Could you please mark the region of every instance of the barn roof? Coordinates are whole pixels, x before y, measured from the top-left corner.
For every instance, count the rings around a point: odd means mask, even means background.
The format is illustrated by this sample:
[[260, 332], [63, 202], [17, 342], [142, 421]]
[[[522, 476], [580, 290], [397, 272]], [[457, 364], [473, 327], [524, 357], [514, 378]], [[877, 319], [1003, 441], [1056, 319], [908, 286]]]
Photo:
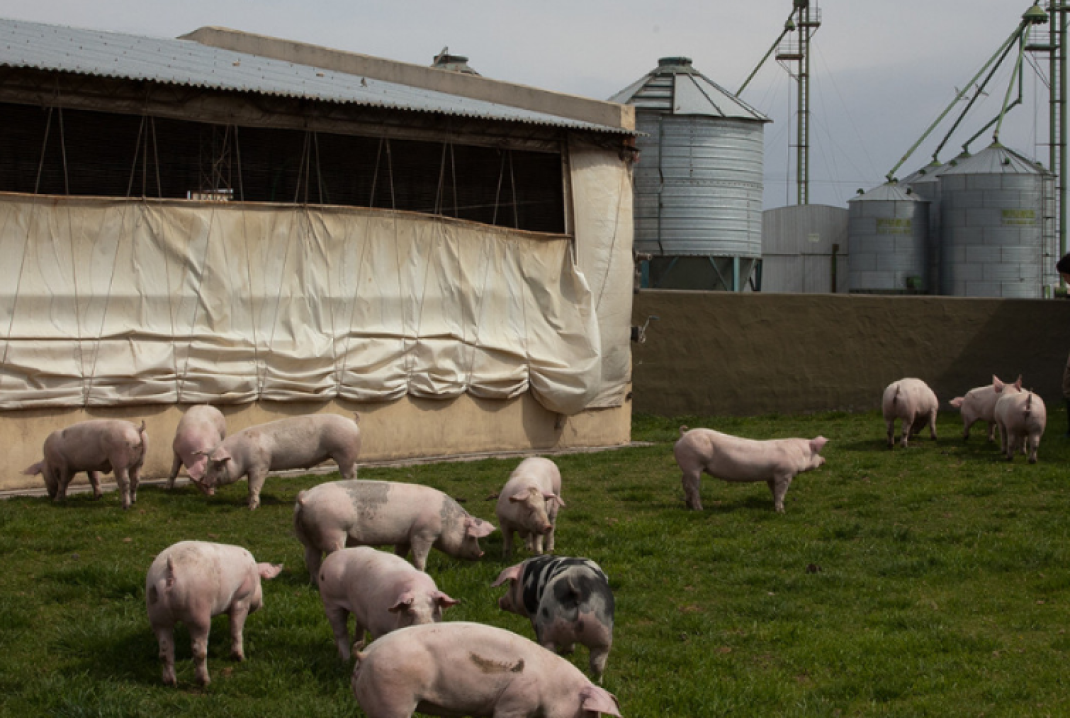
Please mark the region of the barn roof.
[[618, 134], [634, 134], [634, 131], [468, 97], [205, 45], [191, 40], [162, 38], [68, 27], [0, 18], [0, 66], [142, 81], [375, 107]]

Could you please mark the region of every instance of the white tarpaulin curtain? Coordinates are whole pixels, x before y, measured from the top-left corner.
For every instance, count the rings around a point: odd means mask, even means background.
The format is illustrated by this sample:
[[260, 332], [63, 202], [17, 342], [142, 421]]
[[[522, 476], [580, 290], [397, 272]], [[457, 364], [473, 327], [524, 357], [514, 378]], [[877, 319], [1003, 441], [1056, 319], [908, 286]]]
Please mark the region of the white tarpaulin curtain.
[[[571, 415], [623, 392], [629, 366], [620, 362], [629, 345], [613, 346], [614, 368], [603, 369], [602, 341], [608, 330], [596, 312], [596, 299], [574, 261], [569, 238], [510, 230], [422, 215], [350, 208], [0, 195], [0, 409], [190, 402], [303, 401], [338, 397], [358, 401], [394, 400], [404, 395], [445, 399], [465, 392], [486, 399], [513, 398], [528, 390], [549, 410]], [[613, 336], [628, 328], [629, 295], [625, 306], [613, 309]], [[600, 294], [616, 281], [599, 277]]]

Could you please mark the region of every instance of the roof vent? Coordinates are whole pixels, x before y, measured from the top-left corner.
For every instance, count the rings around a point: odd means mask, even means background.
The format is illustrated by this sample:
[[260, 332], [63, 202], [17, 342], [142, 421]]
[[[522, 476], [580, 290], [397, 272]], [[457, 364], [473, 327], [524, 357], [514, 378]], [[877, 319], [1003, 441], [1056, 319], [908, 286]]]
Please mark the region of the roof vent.
[[659, 58], [658, 63], [658, 72], [681, 72], [694, 73], [695, 71], [692, 65], [692, 59], [688, 57], [680, 56], [668, 57]]
[[449, 54], [448, 47], [444, 47], [440, 53], [434, 57], [432, 67], [435, 68], [478, 76], [481, 75], [467, 64], [468, 57], [464, 56]]

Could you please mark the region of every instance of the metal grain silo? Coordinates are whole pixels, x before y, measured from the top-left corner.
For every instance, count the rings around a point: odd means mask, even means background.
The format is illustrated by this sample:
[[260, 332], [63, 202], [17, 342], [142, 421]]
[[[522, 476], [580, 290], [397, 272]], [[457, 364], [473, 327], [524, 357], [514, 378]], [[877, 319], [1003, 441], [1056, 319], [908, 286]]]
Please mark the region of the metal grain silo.
[[940, 276], [940, 209], [939, 176], [969, 155], [965, 154], [959, 158], [946, 163], [935, 161], [899, 180], [899, 186], [910, 191], [913, 195], [929, 202], [928, 212], [927, 263], [926, 274], [929, 294], [939, 294], [941, 289]]
[[849, 200], [848, 233], [849, 257], [849, 284], [851, 292], [892, 293], [923, 293], [928, 291], [928, 256], [929, 202], [893, 182], [885, 184]]
[[1042, 267], [1051, 224], [1046, 217], [1051, 185], [1050, 174], [1036, 163], [999, 144], [994, 144], [982, 152], [962, 160], [939, 176], [941, 204], [941, 293], [956, 296], [1038, 298], [1042, 296]]
[[644, 271], [644, 287], [742, 290], [760, 261], [762, 245], [763, 125], [770, 120], [695, 70], [689, 57], [661, 58], [656, 69], [610, 99], [635, 106], [640, 160], [635, 169], [634, 186], [635, 251], [653, 256]]

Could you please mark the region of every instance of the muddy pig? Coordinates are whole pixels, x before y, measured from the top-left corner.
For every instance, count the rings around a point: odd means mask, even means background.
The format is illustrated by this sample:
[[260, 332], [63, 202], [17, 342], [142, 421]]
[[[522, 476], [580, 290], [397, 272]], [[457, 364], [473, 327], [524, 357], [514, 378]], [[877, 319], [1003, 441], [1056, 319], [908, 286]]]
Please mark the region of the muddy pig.
[[207, 404], [191, 406], [184, 414], [177, 427], [172, 446], [174, 458], [167, 486], [171, 490], [180, 469], [185, 464], [189, 477], [195, 482], [202, 480], [205, 474], [207, 465], [207, 453], [222, 442], [227, 436], [225, 418], [217, 408]]
[[1022, 379], [1020, 375], [1014, 384], [1007, 384], [1001, 381], [997, 376], [993, 375], [993, 382], [989, 385], [973, 388], [962, 397], [956, 397], [948, 403], [953, 407], [961, 409], [961, 416], [964, 424], [963, 439], [968, 440], [971, 426], [980, 420], [988, 423], [988, 441], [993, 441], [996, 424], [994, 415], [996, 403], [1002, 395], [1021, 391]]
[[901, 423], [901, 447], [907, 447], [909, 438], [917, 433], [928, 423], [932, 441], [937, 439], [936, 424], [938, 401], [936, 395], [924, 381], [914, 378], [905, 378], [889, 384], [884, 391], [882, 399], [882, 412], [887, 426], [887, 440], [889, 448], [894, 448], [894, 424], [897, 418]]
[[112, 419], [96, 419], [80, 422], [51, 433], [46, 439], [43, 446], [44, 459], [22, 471], [26, 475], [42, 474], [50, 498], [56, 501], [64, 500], [70, 481], [80, 471], [86, 471], [96, 499], [101, 497], [100, 474], [113, 471], [122, 497], [122, 507], [127, 510], [135, 502], [141, 469], [147, 452], [147, 438], [144, 421], [138, 426], [128, 421]]
[[247, 428], [228, 437], [207, 452], [207, 465], [203, 480], [195, 482], [206, 494], [211, 495], [217, 486], [233, 483], [248, 475], [250, 509], [256, 509], [260, 504], [260, 492], [269, 471], [310, 468], [329, 459], [335, 460], [344, 479], [356, 478], [356, 460], [361, 448], [361, 434], [358, 426], [359, 414], [352, 420], [333, 414], [316, 414], [287, 418]]
[[502, 490], [497, 501], [496, 512], [503, 535], [503, 555], [507, 558], [512, 555], [514, 530], [523, 539], [529, 552], [536, 554], [542, 554], [545, 545], [545, 552], [552, 553], [554, 549], [556, 518], [560, 507], [566, 505], [561, 497], [561, 477], [557, 466], [549, 459], [535, 457], [526, 459], [513, 471]]
[[244, 661], [243, 630], [246, 617], [263, 606], [261, 579], [270, 579], [278, 575], [283, 566], [256, 562], [248, 550], [238, 546], [197, 541], [182, 541], [167, 548], [156, 557], [147, 573], [145, 594], [149, 620], [159, 644], [159, 653], [163, 663], [163, 683], [175, 686], [173, 628], [178, 621], [184, 623], [190, 634], [196, 679], [201, 686], [210, 682], [207, 666], [207, 643], [212, 617], [226, 613], [230, 618], [231, 658]]
[[621, 717], [617, 698], [592, 682], [570, 662], [524, 637], [500, 628], [470, 622], [445, 622], [402, 628], [375, 641], [365, 652], [358, 653], [351, 683], [358, 704], [368, 718], [410, 718], [416, 710], [432, 715], [451, 716], [495, 717], [588, 718], [602, 714]]
[[454, 500], [441, 491], [417, 484], [379, 481], [350, 480], [324, 483], [299, 493], [294, 507], [294, 527], [297, 537], [305, 547], [305, 558], [311, 581], [317, 582], [323, 552], [329, 554], [348, 546], [366, 545], [373, 546], [393, 545], [398, 556], [406, 556], [411, 548], [415, 568], [424, 571], [429, 550], [434, 547], [455, 558], [475, 560], [483, 555], [477, 540], [494, 532], [494, 525], [470, 515]]
[[820, 436], [813, 439], [793, 438], [765, 440], [746, 439], [703, 428], [690, 430], [685, 426], [680, 428], [681, 437], [674, 446], [674, 456], [683, 473], [682, 481], [687, 506], [693, 510], [702, 510], [700, 494], [700, 479], [703, 471], [716, 478], [731, 482], [752, 482], [765, 481], [773, 494], [774, 507], [777, 512], [784, 512], [784, 496], [793, 479], [797, 474], [820, 467], [825, 461], [820, 452], [829, 440]]
[[600, 684], [612, 642], [614, 615], [614, 599], [606, 575], [595, 562], [582, 558], [538, 556], [503, 570], [492, 585], [498, 586], [509, 581], [509, 589], [499, 600], [500, 609], [530, 618], [537, 642], [544, 647], [562, 653], [570, 653], [577, 642], [589, 648], [589, 671]]
[[332, 627], [341, 659], [347, 660], [351, 657], [348, 624], [349, 613], [354, 616], [356, 641], [352, 650], [361, 650], [366, 629], [374, 639], [399, 628], [441, 621], [443, 610], [458, 602], [438, 589], [434, 581], [428, 574], [415, 568], [402, 558], [370, 547], [362, 546], [337, 551], [325, 557], [319, 572], [319, 590], [328, 620]]
[[1028, 456], [1028, 463], [1036, 463], [1039, 444], [1046, 427], [1046, 407], [1042, 399], [1033, 392], [1026, 391], [1015, 394], [1005, 394], [996, 402], [995, 419], [1001, 435], [1002, 450], [1008, 461], [1013, 461], [1014, 455], [1019, 447]]

